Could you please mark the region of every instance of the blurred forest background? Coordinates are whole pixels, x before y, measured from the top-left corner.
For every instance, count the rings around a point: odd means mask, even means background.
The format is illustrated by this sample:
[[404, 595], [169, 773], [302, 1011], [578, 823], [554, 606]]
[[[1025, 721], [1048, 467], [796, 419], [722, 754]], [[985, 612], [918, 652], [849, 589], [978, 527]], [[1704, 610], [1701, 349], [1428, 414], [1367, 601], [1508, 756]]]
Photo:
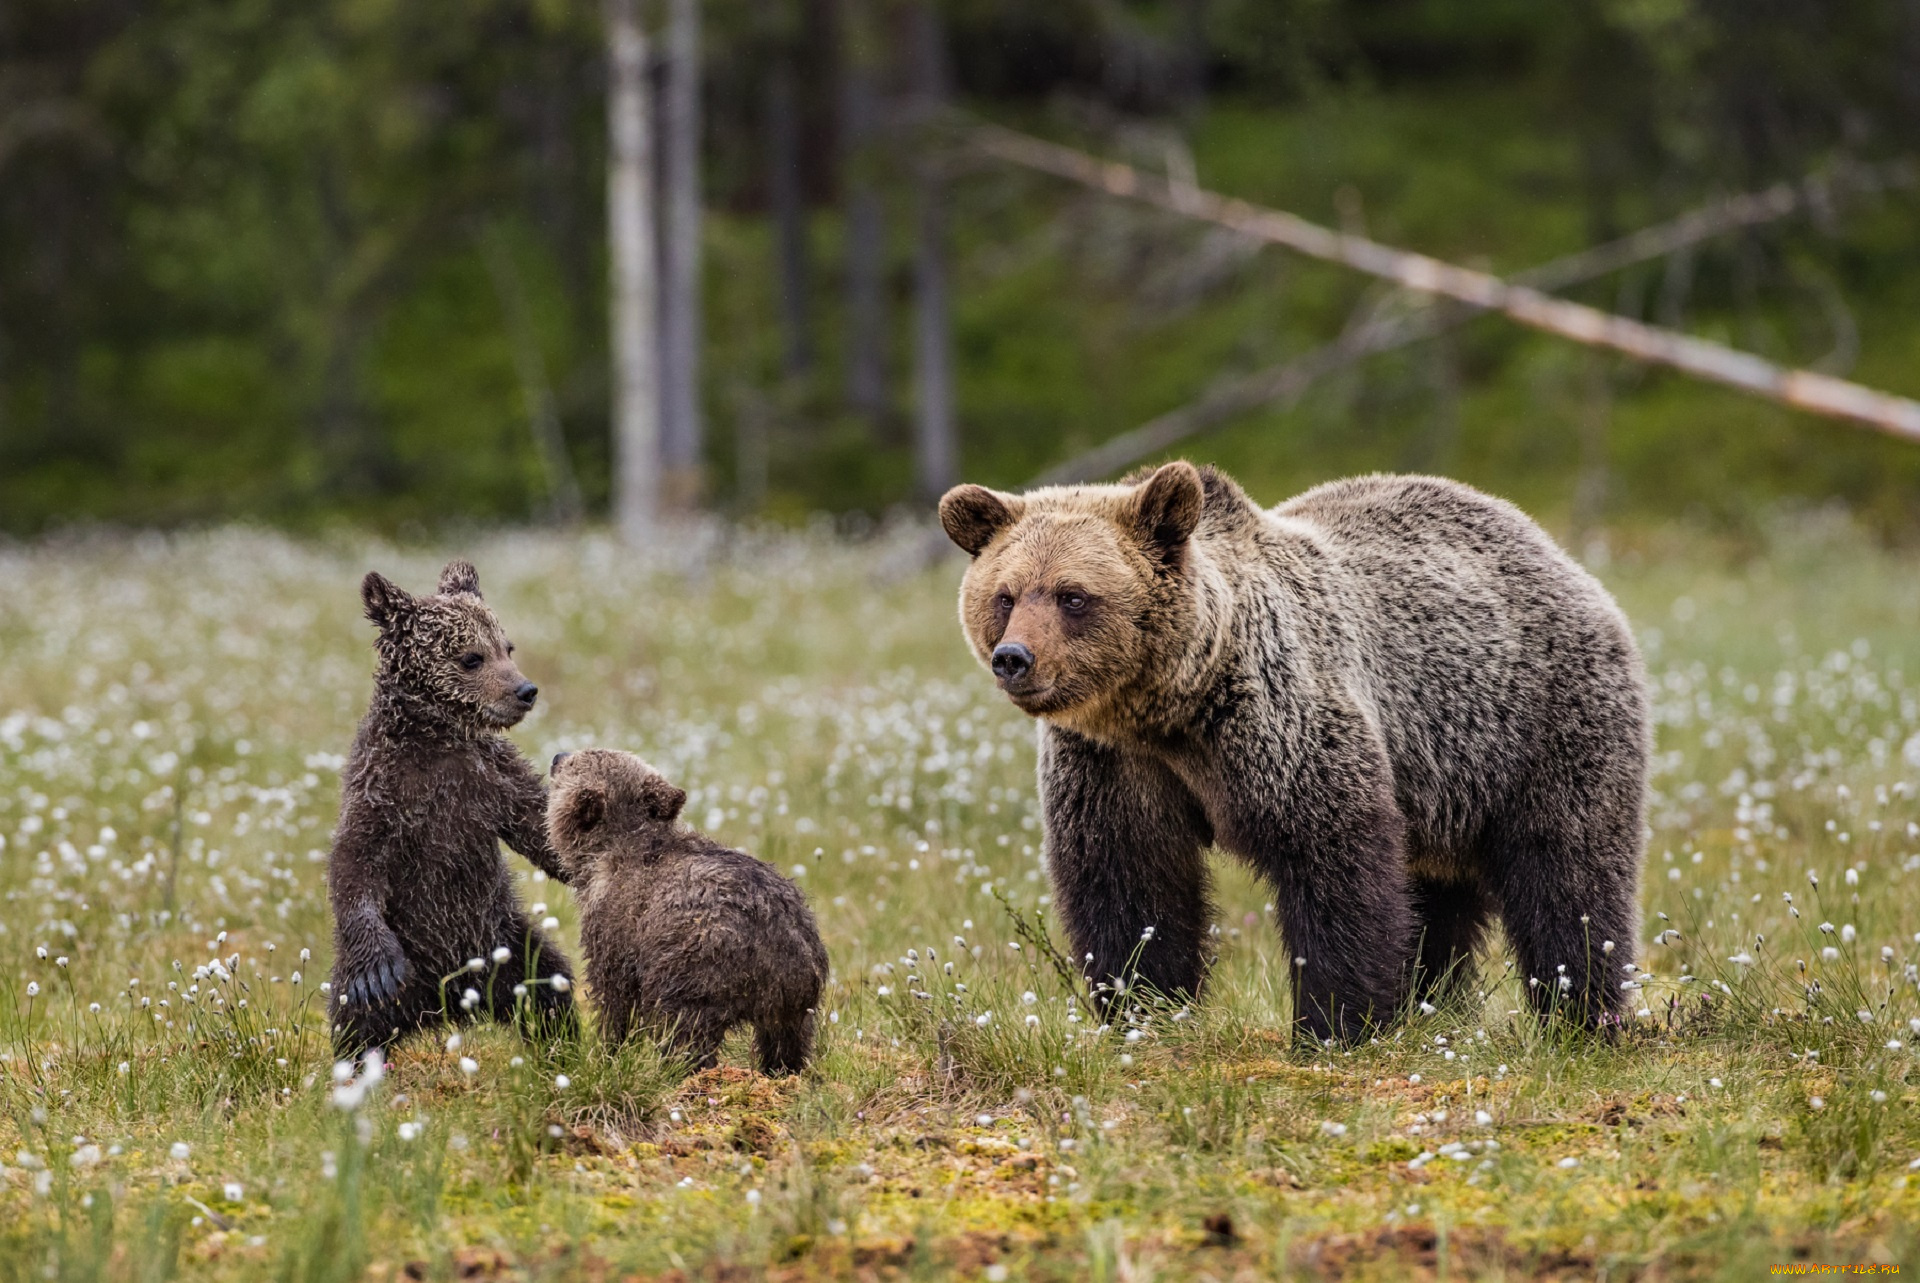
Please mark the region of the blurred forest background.
[[[960, 476], [1009, 487], [1239, 375], [1327, 342], [1375, 286], [1351, 273], [986, 161], [964, 146], [964, 120], [994, 120], [1453, 261], [1510, 273], [1738, 192], [1901, 160], [1920, 135], [1920, 2], [1897, 0], [704, 0], [638, 7], [650, 39], [662, 194], [672, 191], [672, 129], [698, 139], [698, 362], [692, 416], [666, 426], [681, 469], [666, 501], [739, 515], [884, 514]], [[586, 0], [8, 0], [0, 6], [0, 531], [24, 535], [83, 521], [166, 524], [246, 517], [305, 527], [346, 519], [392, 530], [606, 515], [611, 485], [607, 188], [608, 9]], [[1920, 449], [1529, 333], [1491, 316], [1329, 378], [1293, 407], [1246, 412], [1183, 452], [1221, 462], [1269, 500], [1330, 475], [1375, 468], [1439, 470], [1505, 493], [1566, 528], [1677, 517], [1735, 531], [1782, 503], [1844, 502], [1889, 539], [1920, 538]], [[1581, 286], [1574, 298], [1901, 393], [1920, 393], [1920, 190], [1835, 188], [1832, 201]], [[691, 49], [698, 97], [674, 105], [670, 59]], [[927, 457], [927, 415], [950, 420], [957, 460]]]

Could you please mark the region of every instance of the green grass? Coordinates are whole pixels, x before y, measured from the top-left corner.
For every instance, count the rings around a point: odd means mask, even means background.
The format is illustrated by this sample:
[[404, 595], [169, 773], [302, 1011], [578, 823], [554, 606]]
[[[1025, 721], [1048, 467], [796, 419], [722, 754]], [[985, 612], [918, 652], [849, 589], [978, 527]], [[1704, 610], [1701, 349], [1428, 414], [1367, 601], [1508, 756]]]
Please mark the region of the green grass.
[[[1494, 954], [1475, 995], [1352, 1051], [1303, 1053], [1288, 1046], [1283, 952], [1258, 883], [1221, 861], [1216, 965], [1202, 1002], [1103, 1032], [1050, 964], [1030, 724], [1003, 703], [966, 653], [953, 618], [954, 567], [902, 580], [879, 573], [899, 543], [725, 530], [636, 556], [599, 537], [486, 535], [457, 550], [292, 540], [249, 530], [38, 545], [0, 552], [0, 641], [8, 682], [0, 740], [0, 1279], [827, 1277], [1227, 1278], [1242, 1275], [1752, 1277], [1774, 1262], [1913, 1261], [1920, 1204], [1916, 964], [1920, 955], [1920, 562], [1874, 549], [1833, 516], [1765, 522], [1737, 545], [1669, 532], [1613, 533], [1587, 550], [1637, 622], [1656, 684], [1659, 739], [1642, 938], [1646, 1013], [1612, 1043], [1537, 1027]], [[737, 1038], [718, 1069], [690, 1079], [647, 1046], [532, 1045], [491, 1026], [406, 1044], [379, 1082], [336, 1086], [319, 1013], [329, 934], [322, 866], [343, 754], [367, 692], [370, 652], [354, 581], [370, 565], [423, 588], [448, 552], [470, 553], [544, 700], [515, 738], [533, 757], [592, 742], [642, 751], [690, 791], [689, 819], [801, 875], [835, 964], [816, 1066], [795, 1081], [757, 1078]], [[514, 862], [522, 893], [577, 930], [571, 896]]]

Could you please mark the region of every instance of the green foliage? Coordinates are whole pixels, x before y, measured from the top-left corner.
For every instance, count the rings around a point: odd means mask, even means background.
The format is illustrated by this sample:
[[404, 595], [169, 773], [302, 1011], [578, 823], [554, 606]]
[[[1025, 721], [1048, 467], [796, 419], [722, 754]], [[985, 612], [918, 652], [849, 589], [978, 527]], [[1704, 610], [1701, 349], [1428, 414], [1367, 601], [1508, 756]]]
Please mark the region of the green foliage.
[[[590, 506], [608, 490], [599, 13], [576, 0], [68, 3], [21, 0], [0, 15], [0, 530], [17, 534], [88, 521], [176, 524], [237, 515], [308, 526], [343, 517], [392, 529], [538, 517], [547, 507], [499, 286], [482, 264], [481, 238], [496, 238], [527, 302], [534, 347]], [[1669, 216], [1720, 193], [1899, 153], [1920, 122], [1910, 59], [1920, 31], [1896, 1], [1579, 0], [1562, 10], [1508, 1], [1080, 0], [1057, 6], [955, 0], [943, 7], [967, 107], [1157, 167], [1187, 148], [1207, 184], [1448, 257], [1514, 269]], [[879, 512], [912, 496], [909, 152], [892, 135], [875, 166], [886, 209], [889, 409], [872, 423], [845, 405], [836, 36], [811, 6], [707, 3], [707, 500], [790, 519], [821, 510]], [[1691, 514], [1738, 530], [1780, 498], [1848, 500], [1889, 533], [1920, 530], [1913, 452], [1716, 389], [1629, 369], [1486, 320], [1319, 388], [1295, 412], [1252, 416], [1196, 449], [1288, 489], [1354, 469], [1444, 469], [1559, 510], [1580, 490], [1606, 514]], [[1367, 287], [1348, 273], [1238, 248], [1230, 237], [970, 164], [952, 184], [959, 394], [966, 471], [1006, 485], [1184, 402], [1216, 381], [1332, 338]], [[1590, 301], [1724, 338], [1786, 362], [1834, 364], [1879, 387], [1916, 392], [1911, 191], [1739, 236], [1588, 288]], [[784, 375], [766, 189], [766, 71], [777, 54], [799, 66], [803, 187], [809, 204], [811, 371]], [[873, 0], [883, 93], [899, 92], [905, 68], [899, 6]], [[1601, 446], [1579, 447], [1600, 385], [1613, 405]]]

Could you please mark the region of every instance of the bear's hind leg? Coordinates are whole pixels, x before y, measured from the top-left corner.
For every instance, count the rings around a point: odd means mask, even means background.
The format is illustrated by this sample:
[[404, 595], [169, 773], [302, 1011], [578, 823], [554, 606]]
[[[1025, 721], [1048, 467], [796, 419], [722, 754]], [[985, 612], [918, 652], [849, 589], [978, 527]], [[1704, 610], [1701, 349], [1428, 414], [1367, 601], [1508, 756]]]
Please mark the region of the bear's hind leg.
[[815, 1014], [809, 1009], [797, 1020], [757, 1023], [755, 1027], [755, 1053], [762, 1073], [771, 1077], [797, 1073], [804, 1069], [812, 1053], [815, 1031]]
[[685, 1061], [693, 1073], [713, 1068], [718, 1063], [718, 1053], [726, 1033], [733, 1023], [730, 1019], [709, 1009], [698, 1009], [669, 1014], [662, 1023], [661, 1038], [668, 1053]]
[[336, 1059], [352, 1060], [377, 1047], [384, 1055], [406, 1036], [442, 1019], [437, 993], [417, 981], [402, 988], [392, 1000], [373, 1006], [334, 1006], [333, 1042]]
[[1590, 1027], [1616, 1019], [1627, 995], [1620, 983], [1631, 978], [1624, 968], [1633, 961], [1638, 919], [1638, 817], [1609, 817], [1603, 808], [1541, 808], [1520, 813], [1520, 820], [1506, 824], [1495, 848], [1493, 872], [1501, 916], [1532, 1006], [1543, 1015], [1561, 1012]]
[[1414, 991], [1416, 1000], [1438, 1002], [1471, 988], [1475, 977], [1474, 954], [1490, 917], [1491, 905], [1483, 888], [1476, 882], [1450, 881], [1415, 876], [1411, 882], [1412, 902], [1421, 937]]

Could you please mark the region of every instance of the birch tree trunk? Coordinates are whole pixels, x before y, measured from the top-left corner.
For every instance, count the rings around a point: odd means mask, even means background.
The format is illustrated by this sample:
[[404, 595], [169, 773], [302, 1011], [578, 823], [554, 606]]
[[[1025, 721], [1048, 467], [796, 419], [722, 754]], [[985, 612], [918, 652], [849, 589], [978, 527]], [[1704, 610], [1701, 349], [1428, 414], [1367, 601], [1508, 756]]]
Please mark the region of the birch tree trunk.
[[946, 219], [947, 185], [941, 161], [928, 134], [946, 107], [947, 93], [944, 41], [935, 0], [917, 0], [913, 11], [916, 117], [921, 136], [916, 142], [915, 176], [918, 200], [915, 265], [916, 467], [917, 488], [922, 499], [935, 500], [958, 481], [958, 464], [949, 287], [946, 258]]
[[645, 539], [658, 519], [661, 499], [661, 391], [658, 366], [658, 289], [653, 201], [652, 142], [645, 34], [639, 20], [637, 0], [604, 0], [603, 12], [609, 53], [608, 116], [608, 227], [610, 258], [610, 322], [614, 474], [612, 507], [620, 536], [631, 544]]
[[875, 178], [875, 146], [879, 129], [879, 49], [868, 0], [841, 0], [840, 23], [844, 39], [839, 128], [844, 198], [844, 260], [846, 303], [846, 396], [853, 410], [876, 424], [887, 412], [884, 286], [885, 233], [881, 204]]
[[668, 505], [682, 510], [694, 507], [700, 494], [703, 429], [700, 400], [699, 364], [703, 333], [701, 287], [701, 22], [699, 0], [671, 0], [668, 16], [661, 143], [664, 155], [662, 286], [661, 298], [663, 479]]

